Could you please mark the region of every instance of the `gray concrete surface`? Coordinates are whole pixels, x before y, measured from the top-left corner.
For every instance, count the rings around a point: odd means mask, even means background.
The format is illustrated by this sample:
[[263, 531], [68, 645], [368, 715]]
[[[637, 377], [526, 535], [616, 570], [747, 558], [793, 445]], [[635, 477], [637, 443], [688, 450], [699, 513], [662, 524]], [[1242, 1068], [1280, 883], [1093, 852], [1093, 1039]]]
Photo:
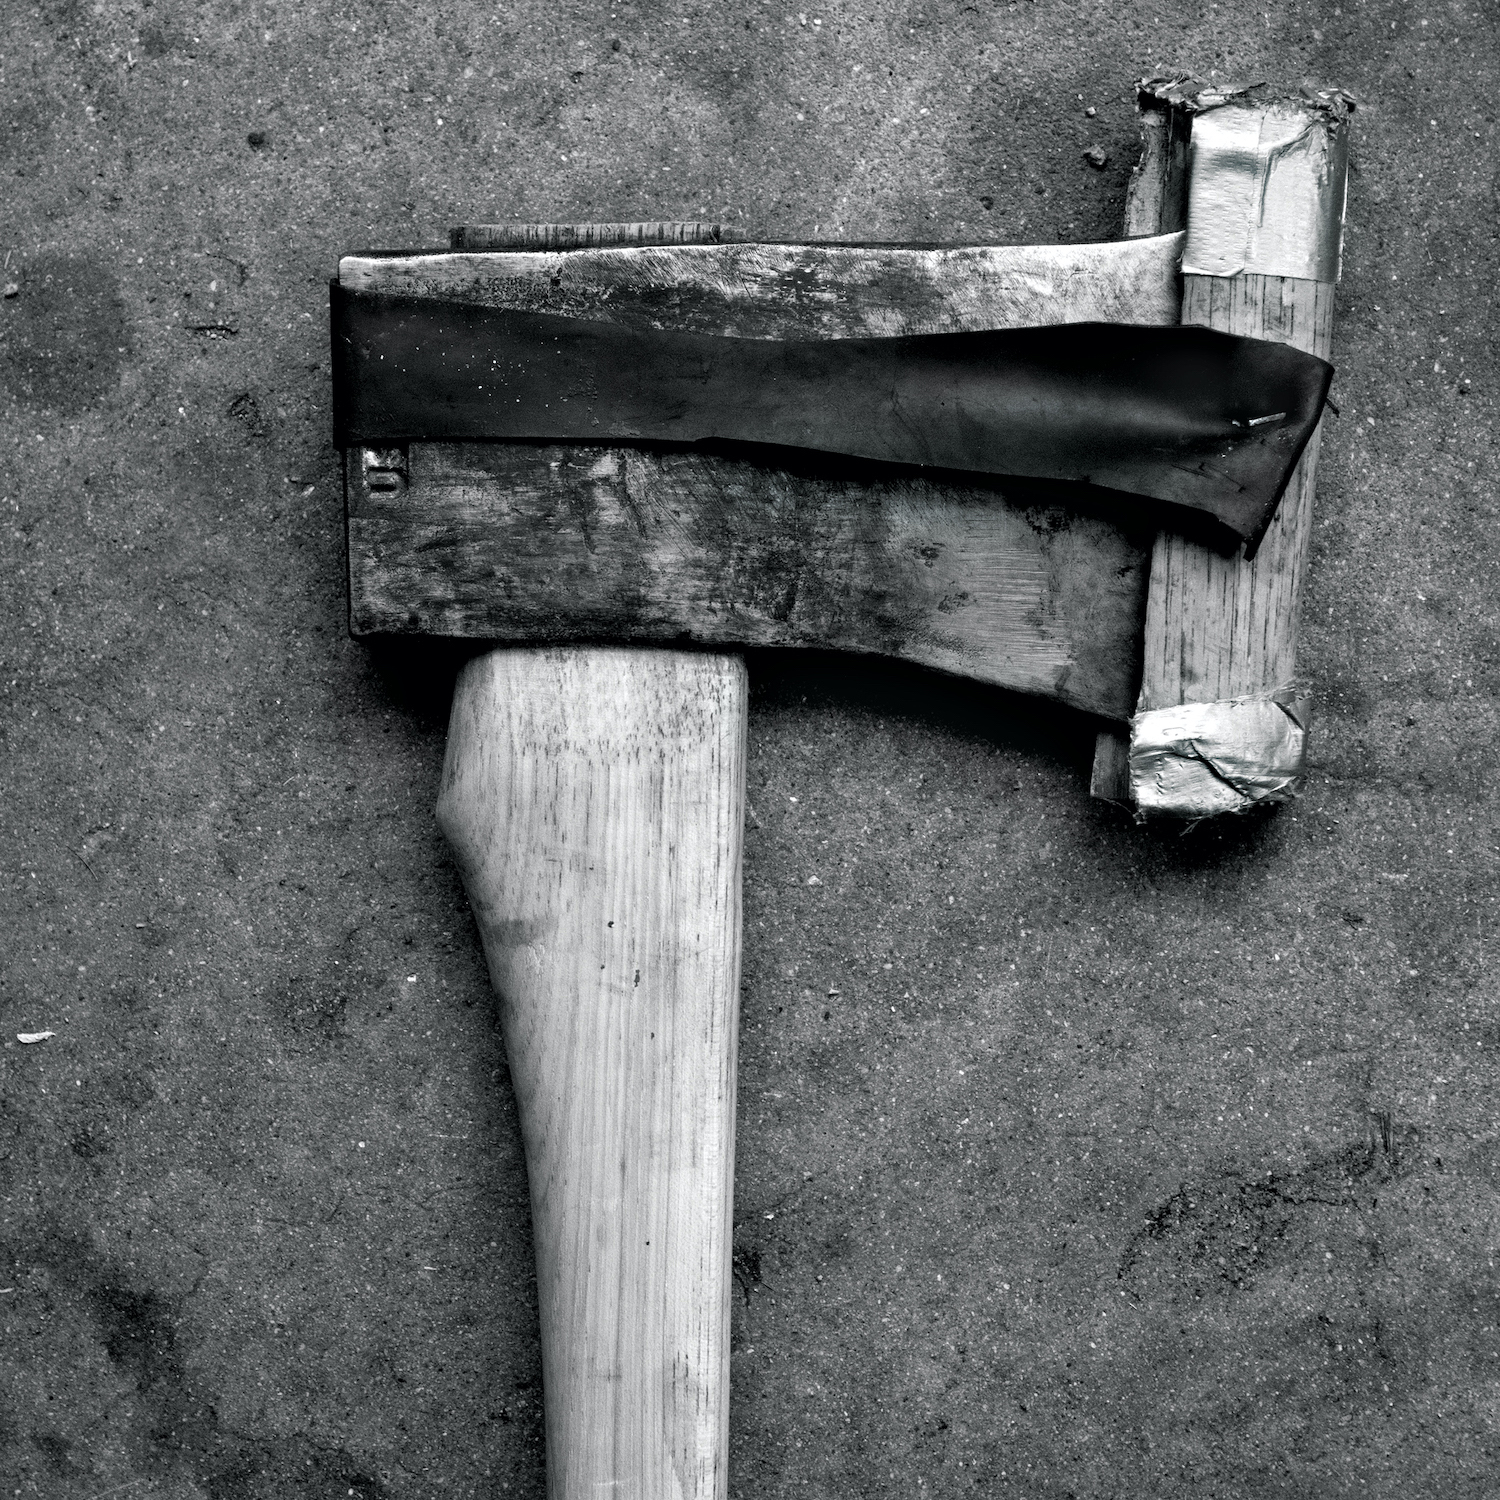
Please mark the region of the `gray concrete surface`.
[[4, 797], [0, 871], [0, 1496], [241, 1500], [541, 1495], [540, 1387], [525, 1180], [512, 1100], [473, 927], [431, 819], [452, 657], [365, 649], [344, 635], [340, 482], [329, 440], [324, 285], [343, 249], [440, 243], [450, 221], [708, 216], [769, 236], [1055, 240], [1113, 235], [1133, 154], [1132, 78], [1154, 67], [1345, 86], [1359, 97], [1335, 396], [1306, 605], [1305, 666], [1322, 707], [1307, 797], [1281, 815], [1187, 834], [1138, 829], [1086, 795], [1091, 726], [1031, 703], [847, 660], [755, 659], [739, 1150], [731, 1492], [736, 1496], [1494, 1496], [1497, 1492], [1497, 833], [1496, 160], [1500, 57], [1489, 3], [1047, 0], [776, 5], [205, 4], [15, 0], [0, 31], [0, 278], [19, 287], [0, 304]]

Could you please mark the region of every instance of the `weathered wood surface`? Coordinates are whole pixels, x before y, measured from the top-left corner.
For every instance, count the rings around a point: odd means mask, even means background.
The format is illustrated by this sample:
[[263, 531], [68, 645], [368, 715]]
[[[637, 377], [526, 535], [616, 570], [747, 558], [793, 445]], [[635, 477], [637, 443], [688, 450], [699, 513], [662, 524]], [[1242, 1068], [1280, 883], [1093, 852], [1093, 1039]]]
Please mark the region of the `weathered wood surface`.
[[1131, 742], [1127, 730], [1108, 727], [1097, 731], [1090, 780], [1090, 795], [1096, 799], [1125, 804], [1129, 803], [1131, 796], [1129, 747]]
[[[695, 640], [718, 645], [805, 644], [887, 653], [1123, 719], [1135, 706], [1147, 541], [1140, 531], [991, 489], [849, 472], [833, 480], [700, 453], [473, 444], [460, 449], [418, 444], [373, 471], [352, 454], [348, 482], [351, 626], [355, 634], [429, 632], [501, 640]], [[625, 322], [767, 336], [899, 334], [1107, 319], [1163, 324], [1177, 321], [1177, 235], [1106, 246], [999, 247], [953, 250], [744, 245], [556, 253], [345, 258], [340, 274], [348, 287], [436, 296], [464, 292], [487, 305], [527, 307]]]
[[[1150, 237], [1183, 231], [1187, 220], [1187, 154], [1192, 118], [1185, 109], [1178, 108], [1142, 89], [1137, 96], [1141, 155], [1128, 183], [1123, 229], [1127, 238]], [[1131, 798], [1128, 730], [1104, 727], [1097, 735], [1090, 787], [1092, 797], [1125, 805]]]
[[[1170, 532], [1158, 534], [1151, 561], [1139, 711], [1265, 693], [1291, 685], [1295, 676], [1301, 593], [1309, 539], [1319, 440], [1314, 433], [1255, 558], [1224, 557]], [[1293, 278], [1243, 275], [1234, 277], [1185, 276], [1183, 319], [1228, 332], [1285, 342], [1326, 359], [1332, 352], [1334, 286]]]
[[680, 245], [539, 252], [507, 251], [345, 256], [339, 264], [339, 281], [347, 289], [432, 298], [747, 338], [876, 337], [1094, 321], [1162, 326], [1178, 322], [1180, 235], [1094, 245], [933, 248], [762, 244]]
[[718, 224], [695, 221], [648, 221], [585, 224], [512, 222], [454, 227], [450, 232], [450, 249], [457, 251], [524, 250], [567, 250], [634, 245], [714, 244], [738, 238]]
[[1139, 125], [1141, 137], [1141, 155], [1128, 184], [1123, 230], [1127, 239], [1172, 234], [1185, 228], [1187, 201], [1187, 156], [1191, 119], [1185, 110], [1175, 108], [1143, 93], [1139, 100]]
[[737, 657], [622, 649], [496, 650], [466, 666], [456, 687], [438, 814], [465, 880], [496, 989], [525, 1146], [536, 1240], [549, 1500], [595, 1500], [599, 1495], [721, 1500], [726, 1492], [735, 1080], [747, 674]]
[[1018, 505], [991, 491], [912, 478], [844, 478], [828, 472], [796, 473], [698, 453], [493, 443], [412, 445], [406, 473], [350, 463], [351, 619], [358, 634], [410, 632], [511, 641], [681, 641], [718, 645], [814, 646], [884, 654], [1124, 719], [1134, 706], [1150, 530], [1120, 526], [1055, 504]]

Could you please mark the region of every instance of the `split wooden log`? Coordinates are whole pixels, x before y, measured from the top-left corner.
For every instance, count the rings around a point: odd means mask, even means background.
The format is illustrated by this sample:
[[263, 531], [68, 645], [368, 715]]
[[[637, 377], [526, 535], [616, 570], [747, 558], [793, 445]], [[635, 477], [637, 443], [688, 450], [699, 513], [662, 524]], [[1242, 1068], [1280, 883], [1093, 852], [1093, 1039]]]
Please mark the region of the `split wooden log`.
[[[1318, 450], [1314, 434], [1255, 559], [1220, 555], [1173, 532], [1160, 532], [1153, 547], [1144, 633], [1141, 689], [1127, 754], [1113, 732], [1101, 734], [1095, 757], [1094, 794], [1132, 803], [1140, 813], [1197, 818], [1286, 799], [1300, 784], [1305, 754], [1305, 714], [1296, 680], [1296, 649]], [[1347, 172], [1349, 102], [1338, 92], [1279, 101], [1212, 94], [1174, 80], [1142, 86], [1147, 117], [1168, 118], [1146, 134], [1148, 160], [1190, 120], [1182, 320], [1232, 333], [1284, 342], [1329, 359]], [[1177, 195], [1171, 153], [1142, 172], [1142, 180], [1168, 183], [1156, 199], [1165, 214]], [[1192, 714], [1170, 713], [1182, 705], [1204, 705]]]

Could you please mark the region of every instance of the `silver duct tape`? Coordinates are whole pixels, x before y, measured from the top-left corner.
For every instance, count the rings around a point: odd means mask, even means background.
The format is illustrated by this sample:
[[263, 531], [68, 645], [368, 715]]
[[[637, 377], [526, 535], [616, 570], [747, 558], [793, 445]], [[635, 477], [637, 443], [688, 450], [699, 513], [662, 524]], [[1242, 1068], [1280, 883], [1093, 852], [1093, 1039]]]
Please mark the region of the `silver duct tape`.
[[1162, 814], [1190, 820], [1248, 811], [1255, 806], [1292, 799], [1299, 788], [1305, 769], [1306, 733], [1303, 718], [1296, 705], [1270, 697], [1249, 697], [1148, 710], [1132, 718], [1129, 769], [1132, 795], [1140, 818]]
[[1348, 169], [1348, 134], [1342, 113], [1303, 103], [1261, 106], [1232, 102], [1194, 116], [1190, 141], [1188, 228], [1182, 268], [1185, 273], [1229, 277], [1247, 273], [1301, 278], [1332, 283], [1339, 278]]

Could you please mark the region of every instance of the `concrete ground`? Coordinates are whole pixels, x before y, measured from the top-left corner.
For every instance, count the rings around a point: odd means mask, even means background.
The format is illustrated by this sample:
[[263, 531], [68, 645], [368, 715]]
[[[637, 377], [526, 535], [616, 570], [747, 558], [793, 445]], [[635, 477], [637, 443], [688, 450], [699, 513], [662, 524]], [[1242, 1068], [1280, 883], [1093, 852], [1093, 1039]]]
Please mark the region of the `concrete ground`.
[[765, 236], [1059, 241], [1116, 234], [1134, 147], [1132, 79], [1153, 69], [1344, 86], [1358, 97], [1335, 401], [1326, 433], [1302, 657], [1321, 709], [1308, 794], [1281, 814], [1190, 832], [1142, 830], [1086, 794], [1093, 725], [1031, 702], [847, 659], [754, 658], [736, 1242], [732, 1496], [1477, 1497], [1500, 1494], [1497, 786], [1500, 508], [1495, 497], [1498, 23], [1488, 0], [1259, 0], [871, 0], [865, 5], [457, 4], [16, 0], [0, 33], [1, 308], [4, 780], [0, 865], [0, 1496], [208, 1500], [540, 1496], [543, 1482], [535, 1282], [516, 1114], [472, 921], [432, 819], [453, 657], [354, 645], [345, 635], [340, 473], [329, 439], [326, 283], [342, 250], [440, 244], [453, 221], [710, 217]]

